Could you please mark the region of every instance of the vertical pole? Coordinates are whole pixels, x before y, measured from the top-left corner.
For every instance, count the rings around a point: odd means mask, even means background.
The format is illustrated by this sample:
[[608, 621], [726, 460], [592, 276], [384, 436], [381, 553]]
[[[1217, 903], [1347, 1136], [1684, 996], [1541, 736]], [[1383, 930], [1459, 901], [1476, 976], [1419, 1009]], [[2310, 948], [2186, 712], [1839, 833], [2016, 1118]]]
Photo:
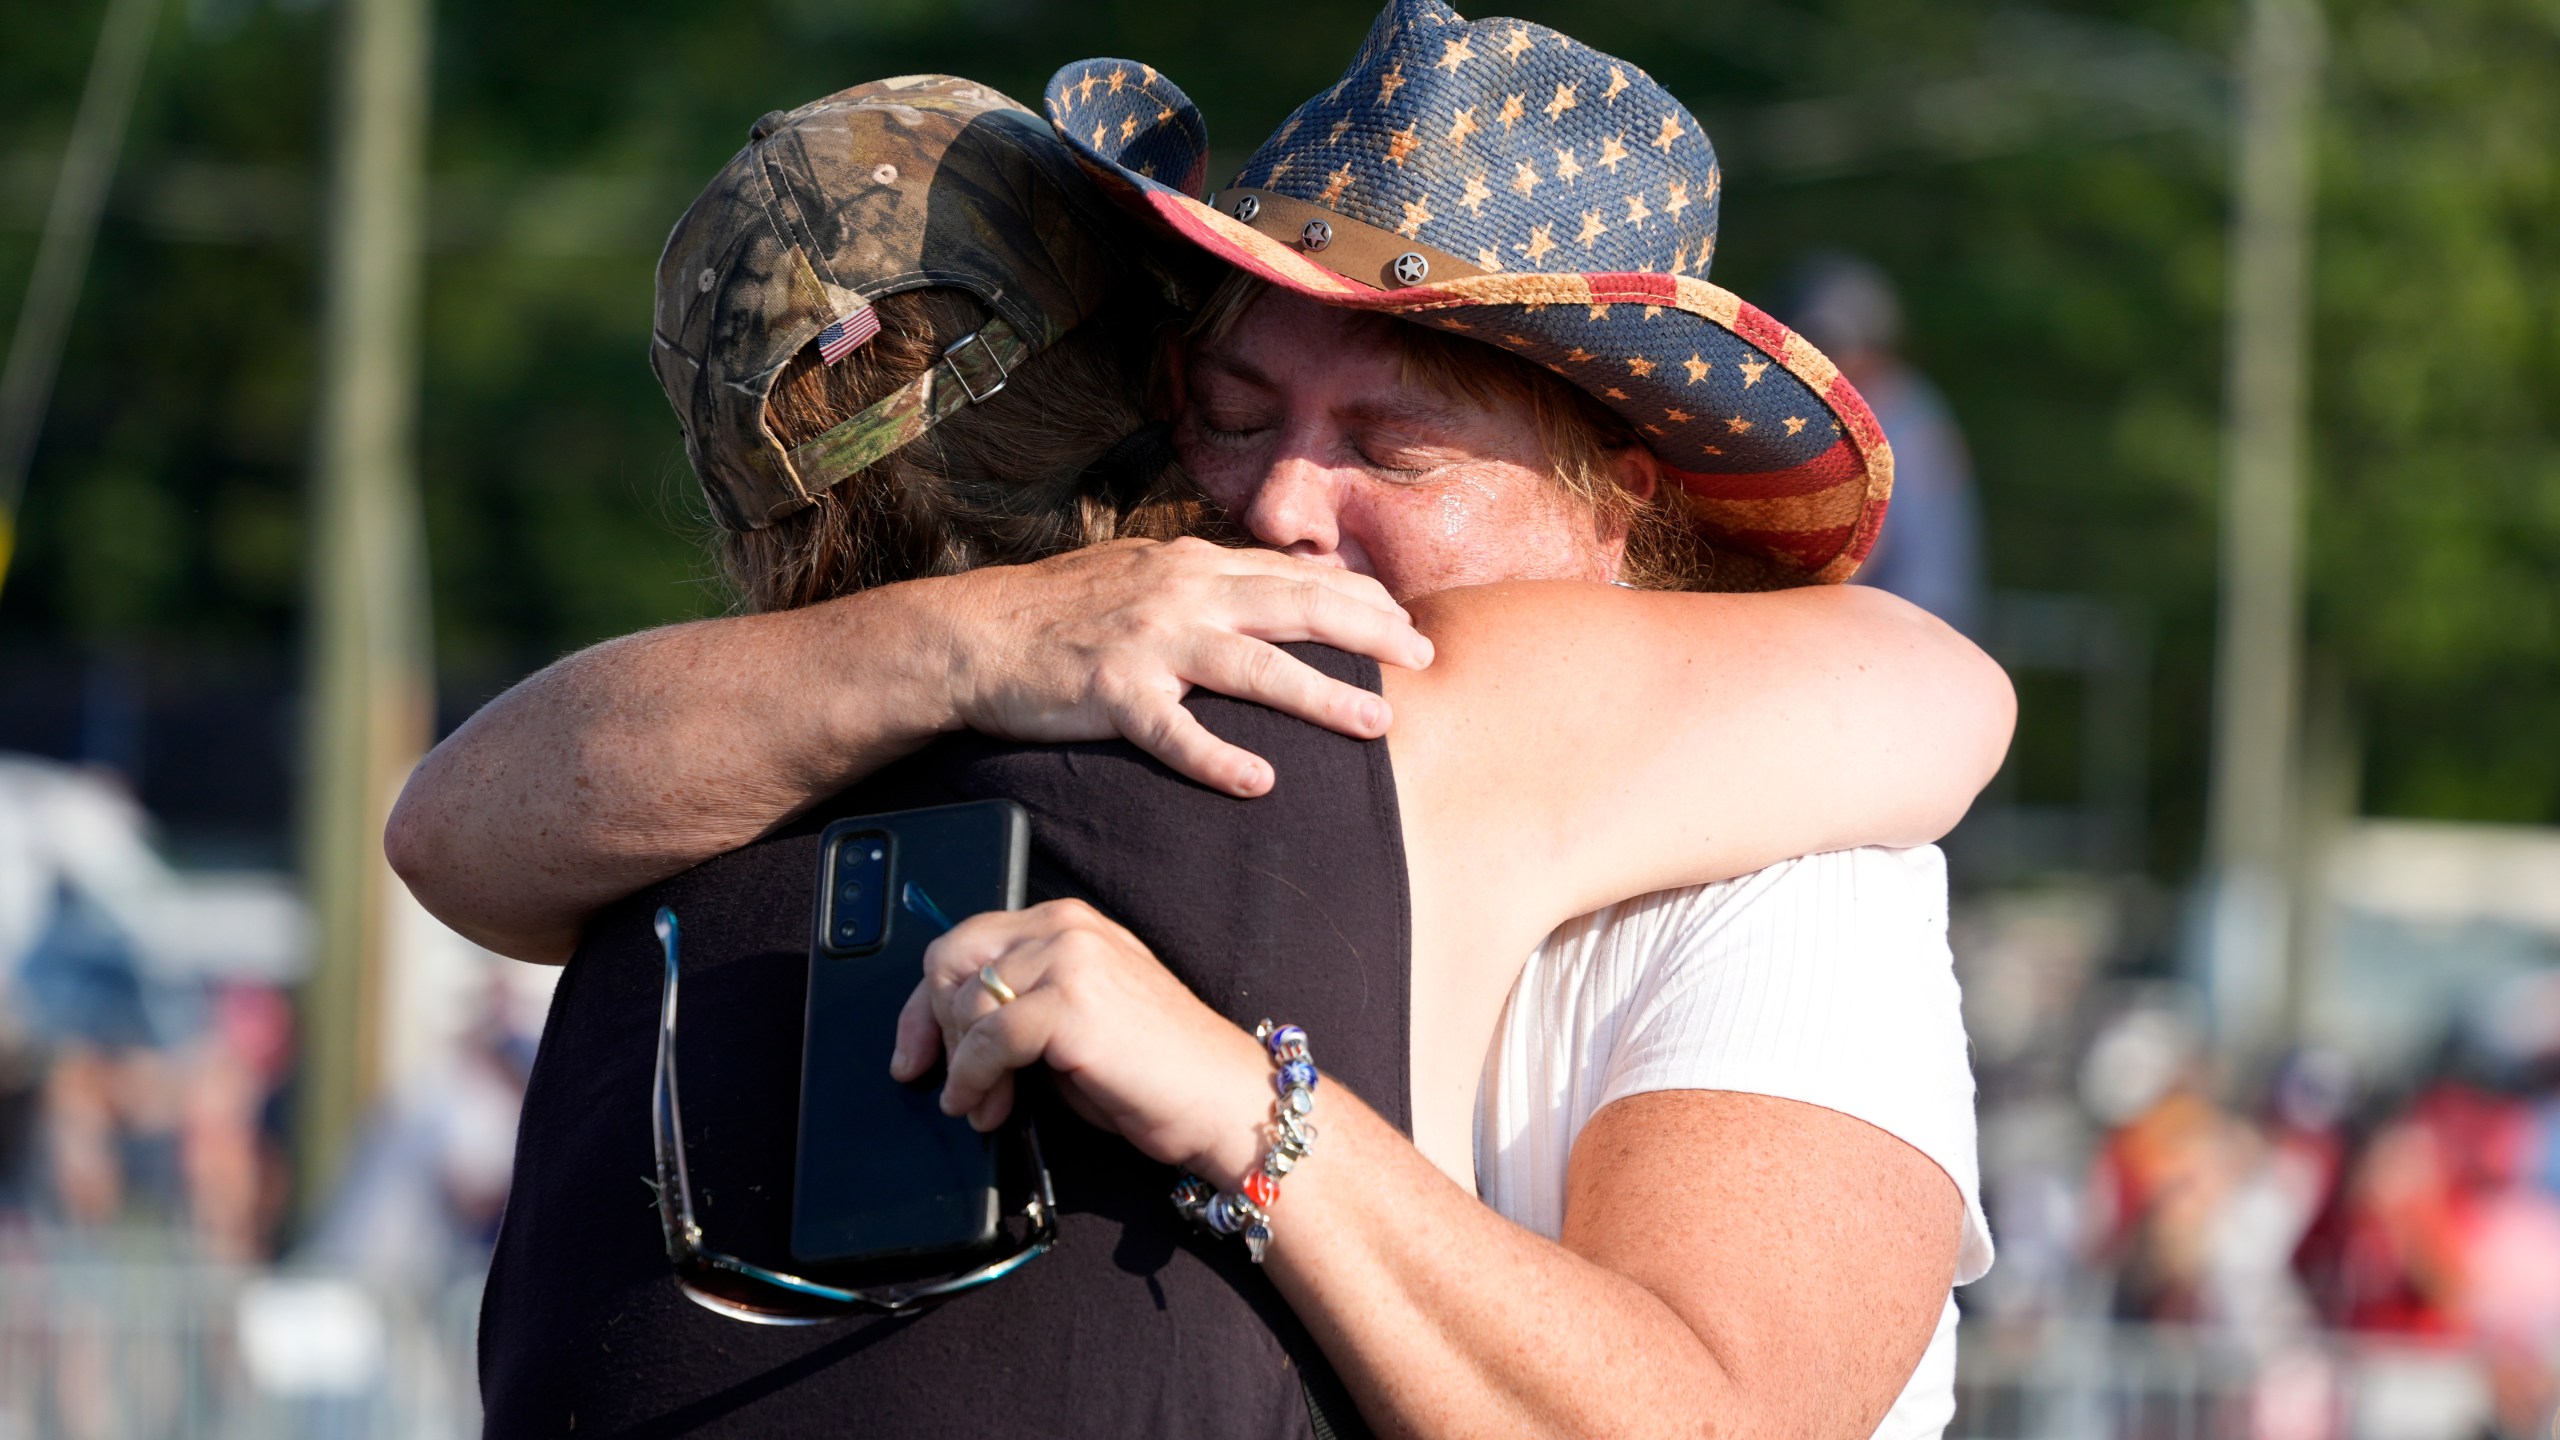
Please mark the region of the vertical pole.
[[98, 223], [122, 149], [161, 0], [110, 0], [57, 181], [37, 254], [0, 373], [0, 583], [5, 583], [14, 554], [17, 509], [83, 283]]
[[2307, 283], [2314, 170], [2313, 136], [2323, 31], [2316, 0], [2248, 0], [2235, 133], [2233, 218], [2229, 254], [2227, 422], [2209, 858], [2212, 867], [2210, 977], [2218, 1029], [2235, 1055], [2262, 1053], [2297, 1006], [2285, 989], [2295, 973], [2293, 904], [2302, 613], [2303, 455], [2306, 429]]
[[303, 1007], [305, 1056], [300, 1121], [301, 1197], [308, 1208], [334, 1183], [377, 1083], [390, 876], [380, 838], [395, 789], [431, 739], [431, 687], [422, 528], [414, 461], [430, 55], [430, 0], [343, 0], [315, 448], [311, 609], [307, 628], [310, 731], [306, 747], [304, 866], [315, 915], [315, 962]]

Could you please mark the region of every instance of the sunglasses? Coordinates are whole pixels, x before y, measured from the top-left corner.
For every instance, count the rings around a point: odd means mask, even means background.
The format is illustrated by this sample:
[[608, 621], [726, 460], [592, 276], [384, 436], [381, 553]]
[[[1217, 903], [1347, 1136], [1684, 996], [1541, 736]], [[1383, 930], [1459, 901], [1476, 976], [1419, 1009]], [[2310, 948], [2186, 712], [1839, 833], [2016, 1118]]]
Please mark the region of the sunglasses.
[[[998, 1280], [1046, 1251], [1056, 1240], [1055, 1201], [1035, 1131], [1029, 1134], [1033, 1186], [1028, 1200], [1008, 1222], [1016, 1249], [1002, 1258], [957, 1275], [859, 1288], [834, 1286], [770, 1268], [706, 1247], [696, 1215], [685, 1152], [677, 1075], [677, 1032], [679, 924], [671, 908], [658, 909], [654, 928], [664, 950], [665, 970], [652, 1106], [657, 1202], [667, 1251], [685, 1295], [715, 1313], [744, 1322], [771, 1325], [808, 1325], [860, 1315], [903, 1312]], [[948, 929], [951, 923], [924, 892], [908, 885], [905, 908]]]

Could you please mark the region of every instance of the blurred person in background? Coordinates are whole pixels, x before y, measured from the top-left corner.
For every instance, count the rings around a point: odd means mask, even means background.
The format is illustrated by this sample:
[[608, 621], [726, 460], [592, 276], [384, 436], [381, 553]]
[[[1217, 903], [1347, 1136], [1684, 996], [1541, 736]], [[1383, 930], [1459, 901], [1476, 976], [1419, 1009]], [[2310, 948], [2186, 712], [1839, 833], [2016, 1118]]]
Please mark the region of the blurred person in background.
[[452, 1278], [484, 1270], [509, 1192], [518, 1122], [534, 1052], [527, 1036], [513, 1023], [514, 997], [509, 987], [492, 978], [478, 995], [473, 1020], [457, 1046], [424, 1077], [390, 1097], [369, 1117], [347, 1172], [317, 1223], [302, 1257], [410, 1294], [428, 1294]]
[[2142, 1005], [2114, 1017], [2092, 1045], [2082, 1083], [2090, 1112], [2110, 1125], [2091, 1177], [2097, 1217], [2096, 1256], [2114, 1276], [2113, 1312], [2120, 1318], [2148, 1323], [2209, 1325], [2267, 1355], [2312, 1329], [2318, 1318], [2295, 1261], [2332, 1198], [2343, 1159], [2338, 1129], [2348, 1097], [2343, 1062], [2326, 1052], [2298, 1053], [2277, 1067], [2264, 1122], [2216, 1102], [2202, 1032], [2178, 1008]]
[[1981, 635], [1985, 588], [1980, 515], [1969, 454], [1942, 394], [1901, 356], [1905, 312], [1888, 276], [1866, 259], [1834, 252], [1808, 258], [1792, 279], [1780, 314], [1795, 330], [1832, 357], [1869, 403], [1895, 454], [1894, 519], [1856, 578], [1916, 603], [1968, 635]]
[[215, 991], [208, 1023], [191, 1046], [184, 1070], [180, 1159], [196, 1232], [208, 1257], [235, 1262], [265, 1259], [290, 1199], [291, 1167], [286, 1150], [282, 1104], [294, 1057], [294, 1018], [290, 999], [276, 988], [230, 984]]
[[2082, 1068], [2081, 1090], [2089, 1110], [2108, 1129], [2095, 1161], [2091, 1181], [2095, 1253], [2116, 1279], [2111, 1309], [2118, 1318], [2155, 1323], [2196, 1323], [2211, 1318], [2210, 1272], [2218, 1217], [2238, 1174], [2246, 1143], [2235, 1122], [2211, 1097], [2199, 1030], [2183, 1015], [2166, 1006], [2139, 1006], [2113, 1018], [2092, 1042]]

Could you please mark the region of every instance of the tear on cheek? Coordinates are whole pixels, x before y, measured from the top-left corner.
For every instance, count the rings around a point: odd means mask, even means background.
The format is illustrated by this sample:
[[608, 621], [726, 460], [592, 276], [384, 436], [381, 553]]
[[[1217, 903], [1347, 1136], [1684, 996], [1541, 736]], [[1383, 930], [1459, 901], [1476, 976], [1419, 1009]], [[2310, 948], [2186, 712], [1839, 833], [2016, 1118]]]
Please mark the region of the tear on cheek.
[[1470, 529], [1474, 520], [1474, 509], [1470, 502], [1473, 497], [1461, 491], [1453, 490], [1438, 497], [1438, 521], [1439, 537], [1444, 541], [1456, 541]]

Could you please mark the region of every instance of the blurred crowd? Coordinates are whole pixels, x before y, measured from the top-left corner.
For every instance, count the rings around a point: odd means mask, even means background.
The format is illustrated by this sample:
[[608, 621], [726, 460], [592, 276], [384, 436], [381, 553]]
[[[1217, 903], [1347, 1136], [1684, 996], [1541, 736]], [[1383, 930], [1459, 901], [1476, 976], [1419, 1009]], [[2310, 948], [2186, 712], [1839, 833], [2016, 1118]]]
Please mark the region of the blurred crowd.
[[[2258, 1070], [2214, 1048], [2190, 989], [2171, 980], [2126, 985], [2085, 969], [2091, 988], [2070, 1000], [2068, 961], [2042, 997], [1982, 996], [1992, 1054], [1983, 1065], [1986, 1199], [2001, 1251], [1998, 1268], [1964, 1300], [1988, 1334], [2077, 1321], [2184, 1328], [2251, 1360], [2263, 1382], [2312, 1379], [2281, 1419], [2231, 1432], [2309, 1437], [2370, 1432], [2340, 1412], [2350, 1372], [2372, 1367], [2361, 1347], [2446, 1358], [2456, 1379], [2412, 1433], [2538, 1435], [2560, 1401], [2560, 969], [2522, 975], [2490, 991], [2475, 1010], [2496, 1023], [2455, 1023], [2414, 1074], [2373, 1075], [2336, 1050], [2299, 1049]], [[2012, 914], [1976, 933], [2008, 930], [1975, 978], [1987, 985], [2063, 948], [2033, 935], [2055, 917]], [[2053, 1041], [2002, 1035], [2003, 1007], [2055, 1013]]]
[[294, 1041], [292, 1009], [278, 977], [185, 966], [185, 938], [207, 919], [168, 902], [185, 891], [148, 842], [143, 817], [111, 772], [24, 758], [0, 761], [0, 1047], [0, 1219], [95, 1233], [121, 1223], [186, 1229], [200, 1254], [225, 1261], [264, 1258], [278, 1229], [291, 1185], [284, 1143]]
[[316, 1205], [299, 1205], [291, 1138], [298, 1050], [293, 988], [303, 974], [304, 917], [286, 880], [276, 875], [180, 873], [154, 849], [148, 821], [112, 770], [0, 755], [0, 1254], [115, 1254], [135, 1235], [194, 1260], [251, 1265], [292, 1257], [422, 1291], [477, 1268], [493, 1235], [512, 1161], [514, 1121], [540, 1020], [507, 985], [489, 984], [460, 1040], [417, 1081], [392, 1087], [369, 1121], [348, 1174]]

